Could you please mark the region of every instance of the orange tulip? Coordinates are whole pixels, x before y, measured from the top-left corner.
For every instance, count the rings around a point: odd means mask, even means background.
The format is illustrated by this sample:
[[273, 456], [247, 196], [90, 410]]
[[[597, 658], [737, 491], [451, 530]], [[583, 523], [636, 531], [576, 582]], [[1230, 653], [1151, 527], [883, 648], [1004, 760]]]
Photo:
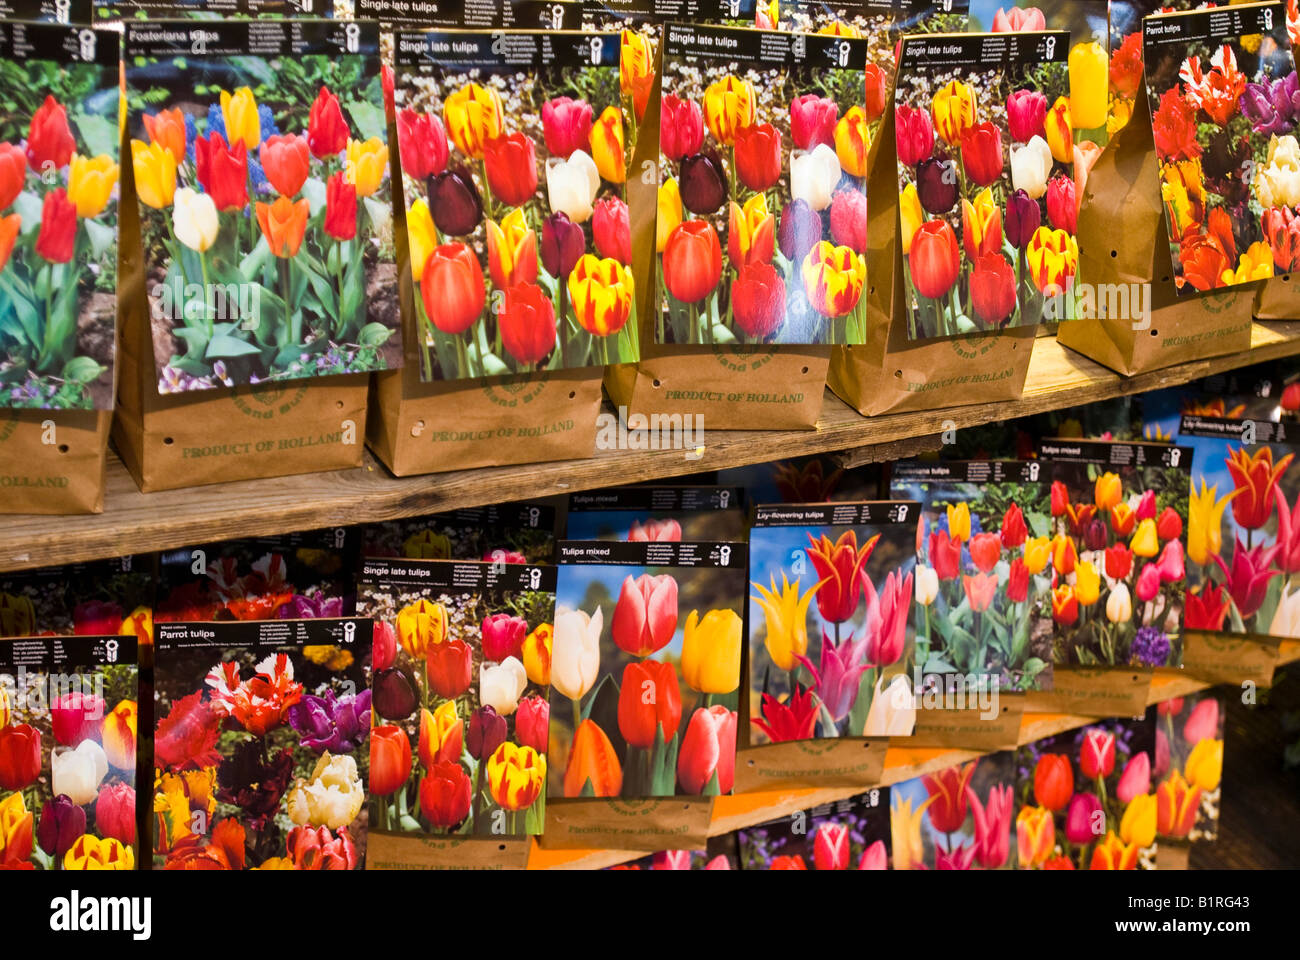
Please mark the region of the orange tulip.
[[1178, 770], [1174, 770], [1168, 780], [1159, 784], [1156, 789], [1157, 811], [1157, 830], [1159, 835], [1175, 839], [1187, 837], [1195, 825], [1202, 792], [1199, 788], [1189, 785]]
[[589, 784], [594, 797], [614, 797], [620, 794], [623, 781], [623, 774], [617, 754], [607, 735], [594, 720], [588, 719], [582, 722], [575, 734], [564, 778], [564, 796], [571, 798], [581, 796], [585, 787]]
[[1044, 807], [1024, 807], [1019, 812], [1016, 822], [1019, 862], [1020, 868], [1028, 868], [1041, 865], [1051, 856], [1055, 840], [1054, 820], [1051, 812]]
[[160, 147], [170, 151], [174, 160], [178, 163], [185, 161], [187, 139], [183, 112], [179, 107], [168, 110], [162, 110], [155, 114], [144, 114], [143, 120], [146, 131], [151, 141]]
[[133, 771], [136, 765], [137, 705], [134, 700], [123, 700], [118, 703], [109, 714], [104, 717], [102, 727], [102, 742], [109, 764], [119, 769]]
[[1104, 840], [1094, 848], [1090, 869], [1095, 870], [1136, 870], [1138, 848], [1136, 844], [1125, 845], [1114, 832], [1108, 832]]
[[282, 195], [271, 204], [260, 202], [256, 204], [258, 222], [271, 250], [276, 256], [288, 258], [296, 256], [304, 239], [310, 208], [307, 198], [294, 201]]
[[722, 270], [721, 247], [716, 233], [709, 221], [702, 220], [685, 220], [673, 230], [666, 241], [663, 252], [663, 269], [665, 286], [674, 298], [685, 303], [695, 303], [701, 301], [715, 289], [721, 277]]
[[409, 739], [405, 731], [397, 725], [383, 725], [374, 728], [371, 732], [370, 757], [370, 776], [369, 789], [374, 796], [389, 796], [404, 785], [411, 772], [412, 757]]

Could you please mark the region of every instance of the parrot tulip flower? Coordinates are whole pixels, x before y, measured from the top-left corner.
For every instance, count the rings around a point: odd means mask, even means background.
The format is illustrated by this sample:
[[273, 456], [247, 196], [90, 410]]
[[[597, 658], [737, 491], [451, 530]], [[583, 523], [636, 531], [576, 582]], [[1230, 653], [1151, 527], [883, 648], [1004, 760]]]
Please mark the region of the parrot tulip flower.
[[733, 788], [736, 750], [737, 713], [721, 705], [695, 709], [681, 743], [677, 766], [678, 782], [687, 794], [701, 795], [715, 777], [719, 794], [729, 794]]

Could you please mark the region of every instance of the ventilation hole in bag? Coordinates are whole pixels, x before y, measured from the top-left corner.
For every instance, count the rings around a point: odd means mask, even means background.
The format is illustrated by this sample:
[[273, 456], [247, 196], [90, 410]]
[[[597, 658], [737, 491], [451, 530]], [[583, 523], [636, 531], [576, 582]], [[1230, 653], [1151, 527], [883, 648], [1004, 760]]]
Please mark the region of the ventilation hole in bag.
[[576, 391], [570, 391], [567, 397], [571, 400], [576, 398]]
[[342, 410], [345, 405], [343, 400], [337, 400], [336, 403], [336, 408]]
[[657, 378], [652, 381], [652, 386], [657, 389], [661, 387], [661, 381]]
[[752, 768], [756, 765], [755, 760], [751, 759], [750, 759], [748, 760], [747, 761], [747, 765]]
[[164, 437], [163, 440], [164, 445], [171, 445], [174, 443], [174, 439], [171, 437]]
[[499, 844], [499, 848], [498, 846], [499, 851], [503, 852], [507, 849], [505, 844]]
[[897, 369], [894, 374], [897, 379], [901, 379], [903, 375], [902, 369]]
[[1112, 258], [1117, 258], [1118, 254], [1118, 250], [1111, 250], [1110, 254]]
[[1150, 332], [1150, 334], [1153, 338], [1158, 336], [1158, 330], [1153, 328]]
[[426, 426], [425, 420], [421, 419], [416, 421], [411, 430], [411, 435], [415, 437], [420, 436]]
[[808, 366], [803, 366], [801, 369], [801, 374], [808, 374], [809, 370]]
[[1170, 277], [1166, 275], [1166, 276], [1162, 277], [1162, 283], [1167, 283], [1170, 281]]
[[1289, 282], [1290, 276], [1289, 278], [1289, 274], [1284, 274], [1282, 277], [1283, 282]]
[[67, 444], [60, 444], [58, 447], [59, 452], [63, 454], [68, 453], [70, 448]]

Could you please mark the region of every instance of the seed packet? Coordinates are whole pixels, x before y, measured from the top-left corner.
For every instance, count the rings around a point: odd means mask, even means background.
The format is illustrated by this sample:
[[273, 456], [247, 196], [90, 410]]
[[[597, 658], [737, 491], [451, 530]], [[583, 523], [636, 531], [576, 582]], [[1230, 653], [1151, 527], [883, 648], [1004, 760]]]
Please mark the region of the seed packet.
[[662, 343], [863, 343], [865, 334], [866, 181], [869, 136], [883, 115], [885, 103], [865, 104], [863, 78], [868, 46], [861, 38], [783, 34], [671, 23], [666, 29], [662, 88], [657, 271], [662, 279], [656, 341]]
[[0, 407], [14, 408], [107, 410], [111, 408], [115, 343], [117, 198], [120, 150], [115, 130], [119, 101], [116, 65], [120, 39], [113, 33], [55, 23], [12, 23], [0, 28], [0, 81], [7, 92], [0, 114]]
[[416, 559], [486, 560], [510, 563], [553, 563], [557, 520], [555, 507], [544, 503], [515, 503], [463, 509], [446, 513], [364, 525], [362, 555], [366, 557], [402, 557]]
[[0, 574], [0, 637], [88, 635], [99, 636], [120, 634], [134, 636], [143, 644], [149, 644], [155, 585], [153, 555], [127, 555], [113, 559]]
[[136, 763], [138, 701], [138, 647], [135, 635], [31, 637], [0, 642], [0, 868], [52, 870], [134, 870], [137, 864]]
[[1011, 844], [1016, 831], [1013, 819], [1016, 783], [1016, 754], [1010, 750], [991, 754], [898, 784], [890, 789], [893, 869], [939, 869], [943, 870], [1014, 869], [1018, 860]]
[[1054, 622], [1054, 662], [1059, 666], [1112, 666], [1176, 667], [1182, 664], [1182, 628], [1187, 577], [1184, 559], [1189, 545], [1188, 520], [1192, 450], [1184, 446], [1080, 440], [1049, 440], [1040, 442], [1039, 453], [1051, 482], [1051, 539], [1040, 546], [1049, 553], [1056, 580], [1051, 599]]
[[179, 21], [129, 21], [125, 25], [124, 53], [132, 156], [160, 392], [175, 392], [384, 369], [401, 363], [388, 156], [376, 24], [301, 20], [222, 21], [196, 27]]
[[544, 822], [550, 680], [556, 568], [518, 564], [369, 559], [364, 561], [358, 609], [377, 622], [372, 703], [377, 717], [372, 735], [371, 808], [374, 828], [391, 832], [496, 837], [538, 835]]
[[1111, 870], [1155, 869], [1157, 847], [1159, 791], [1153, 788], [1152, 773], [1159, 765], [1155, 723], [1149, 718], [1110, 719], [1024, 745], [1016, 753], [1017, 777], [1016, 834], [1020, 869]]
[[154, 869], [357, 869], [364, 862], [367, 819], [363, 812], [370, 761], [370, 693], [371, 622], [363, 619], [323, 618], [246, 622], [169, 622], [157, 624], [155, 643], [154, 706], [156, 715], [153, 861]]
[[1221, 796], [1220, 787], [1223, 760], [1225, 700], [1213, 691], [1201, 691], [1161, 702], [1154, 707], [1155, 745], [1152, 769], [1157, 805], [1157, 830], [1159, 838], [1177, 843], [1211, 842], [1217, 839]]
[[352, 616], [355, 606], [356, 534], [345, 527], [326, 530], [300, 532], [270, 537], [228, 541], [165, 552], [160, 555], [155, 618], [160, 622], [288, 620]]
[[552, 713], [548, 759], [550, 797], [638, 798], [676, 795], [709, 796], [731, 793], [734, 781], [746, 548], [743, 543], [564, 541], [560, 542], [550, 694]]
[[109, 24], [130, 20], [191, 19], [205, 20], [248, 19], [279, 19], [296, 17], [317, 18], [329, 18], [332, 14], [331, 0], [93, 0], [95, 22]]
[[569, 494], [566, 539], [573, 540], [719, 541], [744, 540], [747, 530], [742, 489], [735, 487], [634, 486], [610, 488]]
[[889, 870], [891, 838], [890, 809], [890, 787], [872, 789], [859, 795], [804, 810], [738, 831], [740, 867], [747, 870]]
[[779, 19], [778, 0], [583, 0], [583, 30], [605, 31], [621, 29], [630, 22], [638, 26], [671, 22], [712, 24], [773, 30], [778, 28]]
[[[1275, 258], [1287, 271], [1296, 265], [1286, 248], [1289, 222], [1300, 199], [1293, 172], [1300, 162], [1290, 90], [1296, 89], [1296, 71], [1281, 3], [1234, 6], [1230, 13], [1202, 11], [1156, 15], [1144, 20], [1145, 75], [1177, 293], [1183, 294], [1250, 282], [1273, 276]], [[1249, 211], [1256, 203], [1262, 214]]]
[[626, 172], [624, 118], [620, 103], [618, 35], [569, 32], [436, 32], [398, 31], [396, 52], [398, 128], [423, 380], [438, 380], [632, 361], [639, 357], [632, 286], [630, 218], [624, 195]]
[[1045, 480], [1044, 465], [1036, 461], [906, 461], [893, 464], [890, 495], [921, 503], [913, 619], [916, 638], [916, 663], [923, 675], [961, 674], [983, 687], [1012, 692], [1052, 688], [1052, 639], [1051, 574], [1046, 543], [1050, 522], [1049, 484]]
[[1300, 465], [1295, 465], [1300, 435], [1295, 424], [1246, 419], [1217, 418], [1183, 414], [1177, 438], [1194, 451], [1188, 535], [1188, 591], [1185, 627], [1190, 630], [1244, 634], [1277, 640], [1300, 638], [1300, 533], [1295, 512], [1300, 504]]
[[880, 496], [880, 465], [872, 464], [849, 468], [840, 467], [827, 455], [816, 454], [721, 470], [717, 472], [717, 482], [743, 488], [748, 504], [752, 506], [761, 503], [798, 503], [871, 500]]
[[1143, 439], [1170, 443], [1178, 439], [1182, 416], [1189, 416], [1236, 420], [1245, 419], [1286, 423], [1294, 422], [1300, 409], [1300, 378], [1286, 361], [1227, 371], [1178, 386], [1143, 393], [1134, 399], [1140, 407]]
[[751, 730], [746, 732], [751, 745], [825, 738], [910, 735], [915, 721], [914, 692], [909, 680], [914, 648], [911, 620], [920, 504], [914, 501], [759, 505], [750, 533], [749, 684]]
[[1007, 33], [924, 36], [904, 40], [895, 92], [901, 230], [909, 340], [1037, 324], [1043, 319], [1046, 300], [1067, 292], [1077, 271], [1076, 192], [1073, 177], [1073, 137], [1068, 78], [1069, 34], [1055, 31], [1027, 34]]
[[[400, 0], [334, 0], [334, 16], [339, 19], [378, 20], [386, 34], [396, 27], [485, 27], [560, 30], [579, 28], [581, 21], [581, 4], [568, 0], [448, 0], [427, 0], [411, 3]], [[385, 50], [385, 63], [391, 63], [391, 45], [381, 40], [389, 49]]]

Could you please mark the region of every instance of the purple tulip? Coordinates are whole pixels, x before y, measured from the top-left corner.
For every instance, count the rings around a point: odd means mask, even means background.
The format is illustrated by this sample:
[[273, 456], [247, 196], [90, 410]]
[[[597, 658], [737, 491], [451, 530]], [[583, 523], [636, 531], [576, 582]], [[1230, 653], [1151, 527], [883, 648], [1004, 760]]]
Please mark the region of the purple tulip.
[[955, 164], [951, 160], [943, 161], [932, 159], [922, 160], [917, 169], [917, 187], [918, 197], [923, 208], [931, 214], [943, 214], [951, 210], [958, 201], [958, 181]]
[[483, 217], [482, 201], [471, 175], [461, 167], [447, 171], [429, 180], [429, 206], [435, 224], [441, 233], [454, 236], [467, 236], [473, 232]]
[[42, 808], [37, 829], [37, 838], [41, 849], [53, 857], [63, 857], [79, 837], [86, 832], [86, 814], [84, 809], [74, 803], [69, 796], [62, 794], [46, 801]]
[[810, 207], [806, 201], [799, 199], [786, 204], [781, 214], [778, 232], [778, 242], [783, 255], [792, 262], [800, 263], [806, 255], [822, 238], [823, 225], [819, 214]]
[[554, 278], [563, 279], [568, 277], [585, 251], [585, 238], [581, 227], [573, 223], [565, 213], [557, 212], [546, 218], [542, 226], [541, 258], [546, 271]]
[[343, 616], [343, 599], [339, 597], [330, 597], [320, 591], [307, 594], [298, 594], [293, 596], [288, 604], [280, 608], [279, 619], [306, 619], [337, 618]]
[[1105, 522], [1099, 519], [1093, 519], [1084, 529], [1084, 544], [1088, 550], [1104, 550], [1108, 544], [1108, 532]]
[[1041, 212], [1037, 202], [1022, 189], [1014, 192], [1008, 199], [1004, 227], [1005, 237], [1021, 251], [1026, 247], [1035, 232], [1041, 224]]
[[375, 709], [382, 718], [396, 721], [405, 720], [414, 712], [419, 703], [419, 690], [414, 676], [406, 667], [396, 667], [375, 673], [372, 681], [373, 703]]
[[470, 755], [481, 761], [491, 756], [506, 739], [508, 732], [506, 720], [491, 706], [482, 706], [471, 714], [466, 740], [466, 746]]
[[306, 695], [296, 704], [290, 708], [289, 723], [299, 735], [302, 745], [319, 754], [327, 750], [333, 753], [345, 753], [353, 751], [365, 741], [370, 728], [371, 691], [365, 690], [358, 694], [346, 694], [337, 698], [332, 690], [327, 690], [323, 696]]
[[1251, 122], [1254, 133], [1266, 135], [1280, 135], [1291, 130], [1295, 120], [1300, 113], [1300, 88], [1297, 84], [1297, 71], [1292, 71], [1287, 76], [1271, 82], [1249, 83], [1239, 100], [1242, 112]]
[[715, 213], [728, 199], [728, 191], [723, 164], [714, 151], [706, 151], [682, 159], [679, 166], [678, 184], [682, 203], [690, 212], [703, 216]]
[[861, 675], [869, 668], [864, 658], [870, 638], [869, 631], [864, 629], [862, 639], [855, 643], [851, 634], [837, 645], [823, 632], [819, 672], [806, 656], [799, 655], [798, 659], [814, 678], [817, 695], [836, 722], [843, 720], [853, 707], [859, 691]]

